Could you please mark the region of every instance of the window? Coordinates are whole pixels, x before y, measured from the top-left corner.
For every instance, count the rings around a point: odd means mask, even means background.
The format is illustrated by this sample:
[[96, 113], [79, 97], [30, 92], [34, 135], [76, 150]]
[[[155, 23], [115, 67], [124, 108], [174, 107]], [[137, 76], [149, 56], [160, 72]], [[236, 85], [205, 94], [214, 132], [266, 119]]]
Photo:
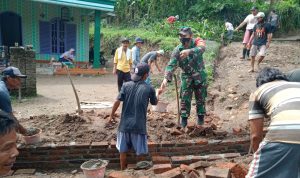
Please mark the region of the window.
[[70, 24], [66, 23], [58, 18], [54, 19], [49, 22], [45, 21], [40, 21], [40, 53], [43, 54], [59, 54], [63, 53], [71, 48], [75, 48], [76, 50], [76, 24]]

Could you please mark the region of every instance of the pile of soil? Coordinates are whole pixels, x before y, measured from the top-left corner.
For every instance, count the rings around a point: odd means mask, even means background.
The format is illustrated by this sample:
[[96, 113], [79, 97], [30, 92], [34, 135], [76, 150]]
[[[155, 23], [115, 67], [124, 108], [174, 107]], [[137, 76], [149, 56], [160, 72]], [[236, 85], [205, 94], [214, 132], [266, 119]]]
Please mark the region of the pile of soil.
[[[26, 118], [21, 119], [21, 123], [26, 127], [37, 127], [42, 129], [42, 142], [48, 142], [52, 143], [63, 142], [75, 142], [84, 143], [106, 141], [115, 141], [120, 117], [119, 113], [116, 116], [118, 123], [107, 127], [107, 123], [109, 118], [109, 112], [98, 112], [93, 111], [85, 112], [81, 115], [74, 114], [52, 115], [43, 115]], [[219, 123], [220, 118], [212, 114], [208, 115], [205, 120], [205, 124], [200, 132], [197, 131], [198, 135], [192, 134], [195, 127], [195, 123], [189, 119], [189, 134], [184, 133], [177, 124], [177, 118], [175, 114], [169, 113], [162, 113], [152, 112], [148, 114], [147, 128], [148, 134], [148, 140], [157, 142], [166, 141], [170, 141], [183, 142], [187, 140], [197, 139], [203, 137], [207, 138], [210, 137], [221, 137], [216, 130], [221, 127]], [[221, 131], [223, 133], [223, 137], [228, 134]]]
[[28, 127], [26, 134], [25, 132], [24, 136], [32, 136], [38, 134], [40, 130], [36, 128], [31, 128], [33, 127], [29, 128]]

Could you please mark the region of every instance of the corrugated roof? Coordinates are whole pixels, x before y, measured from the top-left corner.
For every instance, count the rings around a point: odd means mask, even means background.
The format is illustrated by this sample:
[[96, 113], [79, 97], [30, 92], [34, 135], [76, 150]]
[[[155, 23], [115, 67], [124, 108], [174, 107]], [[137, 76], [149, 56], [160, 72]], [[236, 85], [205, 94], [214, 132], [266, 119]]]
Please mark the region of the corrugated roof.
[[54, 4], [58, 5], [75, 7], [88, 9], [105, 11], [112, 12], [114, 11], [114, 5], [116, 0], [32, 0], [32, 1], [44, 3]]

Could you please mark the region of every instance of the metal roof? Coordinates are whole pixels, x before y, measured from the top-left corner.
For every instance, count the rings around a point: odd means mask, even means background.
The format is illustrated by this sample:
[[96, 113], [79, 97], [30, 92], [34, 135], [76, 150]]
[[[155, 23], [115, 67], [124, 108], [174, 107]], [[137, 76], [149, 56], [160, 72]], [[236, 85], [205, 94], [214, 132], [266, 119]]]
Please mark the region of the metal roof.
[[33, 1], [43, 3], [54, 4], [58, 5], [75, 7], [88, 9], [104, 11], [111, 12], [115, 11], [114, 10], [114, 5], [116, 0], [30, 0]]

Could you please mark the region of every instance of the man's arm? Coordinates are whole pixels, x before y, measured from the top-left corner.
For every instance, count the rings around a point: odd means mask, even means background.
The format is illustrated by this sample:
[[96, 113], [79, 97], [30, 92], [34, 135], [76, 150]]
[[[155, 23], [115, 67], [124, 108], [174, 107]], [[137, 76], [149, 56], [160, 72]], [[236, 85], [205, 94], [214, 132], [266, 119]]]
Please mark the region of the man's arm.
[[116, 75], [117, 74], [117, 70], [118, 56], [118, 50], [115, 51], [114, 60], [113, 73], [114, 74]]
[[204, 40], [198, 37], [198, 38], [195, 39], [195, 46], [194, 48], [182, 50], [180, 53], [180, 58], [182, 59], [186, 58], [189, 54], [196, 54], [198, 55], [204, 53], [206, 48], [206, 44]]
[[162, 94], [162, 93], [165, 89], [167, 85], [167, 83], [172, 81], [172, 77], [178, 66], [179, 61], [178, 60], [180, 57], [180, 53], [178, 48], [175, 48], [173, 52], [172, 53], [170, 61], [169, 60], [168, 64], [165, 69], [165, 74], [164, 79], [159, 90], [159, 95]]
[[113, 122], [111, 121], [115, 120], [115, 113], [120, 105], [121, 101], [120, 100], [116, 100], [113, 105], [111, 113], [109, 122]]
[[250, 128], [250, 137], [252, 145], [252, 148], [255, 153], [259, 147], [259, 145], [263, 138], [263, 124], [264, 118], [257, 118], [255, 119], [249, 120]]
[[235, 30], [235, 31], [239, 31], [239, 29], [243, 27], [243, 26], [247, 24], [248, 20], [248, 15], [244, 20]]
[[137, 61], [137, 51], [135, 46], [132, 50], [132, 60], [134, 65], [136, 66], [137, 65], [139, 61]]
[[157, 105], [158, 101], [158, 96], [157, 96], [155, 91], [151, 86], [150, 97], [150, 103], [153, 105]]
[[155, 65], [159, 72], [161, 72], [161, 70], [158, 64], [157, 60], [155, 60]]
[[272, 38], [273, 34], [271, 28], [271, 27], [269, 24], [267, 28], [268, 28], [267, 31], [268, 29], [267, 33], [268, 31], [267, 36], [267, 42], [266, 47], [269, 48]]

